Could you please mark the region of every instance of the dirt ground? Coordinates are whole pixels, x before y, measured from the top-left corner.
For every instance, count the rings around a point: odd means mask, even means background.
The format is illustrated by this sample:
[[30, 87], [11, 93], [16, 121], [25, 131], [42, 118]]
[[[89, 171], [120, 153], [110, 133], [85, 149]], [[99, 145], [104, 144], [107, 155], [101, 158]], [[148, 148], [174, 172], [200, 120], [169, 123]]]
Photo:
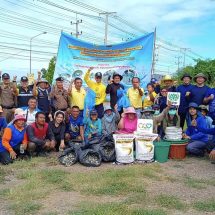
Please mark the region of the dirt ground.
[[[125, 206], [128, 200], [140, 194], [132, 192], [124, 194], [122, 188], [122, 193], [118, 193], [114, 195], [107, 193], [102, 194], [96, 193], [92, 195], [86, 192], [79, 192], [77, 187], [73, 190], [55, 189], [55, 186], [52, 187], [53, 190], [43, 197], [38, 200], [41, 206], [36, 209], [29, 207], [30, 209], [17, 212], [18, 209], [14, 206], [20, 207], [20, 203], [23, 199], [18, 197], [13, 199], [13, 189], [20, 191], [19, 187], [25, 186], [28, 181], [24, 178], [20, 178], [19, 174], [24, 170], [28, 171], [47, 170], [61, 170], [73, 176], [76, 174], [78, 178], [81, 174], [92, 176], [93, 174], [94, 180], [100, 180], [99, 175], [107, 172], [116, 171], [132, 171], [132, 168], [136, 169], [138, 178], [134, 183], [144, 184], [147, 195], [152, 203], [147, 208], [147, 210], [162, 209], [162, 211], [148, 213], [144, 212], [136, 213], [127, 213], [130, 214], [190, 214], [196, 215], [207, 214], [214, 214], [213, 209], [215, 206], [215, 176], [215, 165], [210, 162], [207, 158], [203, 159], [189, 157], [182, 161], [172, 160], [161, 164], [156, 162], [148, 164], [117, 165], [112, 163], [106, 163], [97, 168], [91, 168], [76, 164], [70, 167], [66, 167], [59, 165], [55, 157], [32, 161], [33, 163], [29, 164], [25, 163], [15, 164], [8, 166], [1, 166], [0, 170], [2, 174], [0, 182], [0, 215], [27, 214], [41, 214], [45, 215], [58, 214], [109, 214], [104, 211], [96, 212], [91, 211], [85, 213], [75, 212], [76, 210], [80, 210], [82, 203], [98, 204], [104, 204], [121, 203]], [[187, 207], [181, 209], [177, 206], [177, 202], [171, 207], [162, 203], [156, 202], [157, 197], [162, 195], [177, 198]], [[197, 210], [193, 205], [197, 202], [212, 199], [212, 203], [209, 204], [210, 210], [204, 209]], [[134, 209], [136, 203], [140, 208], [144, 208], [144, 202], [127, 204]], [[90, 189], [90, 185], [83, 177], [78, 186], [82, 187], [82, 180], [86, 187]], [[121, 214], [116, 211], [111, 211], [110, 214]], [[140, 174], [143, 169], [145, 175]], [[10, 192], [5, 195], [5, 190]], [[35, 191], [33, 188], [32, 196]], [[27, 197], [31, 199], [31, 195]], [[21, 206], [26, 203], [24, 201]], [[150, 169], [154, 170], [151, 173]]]

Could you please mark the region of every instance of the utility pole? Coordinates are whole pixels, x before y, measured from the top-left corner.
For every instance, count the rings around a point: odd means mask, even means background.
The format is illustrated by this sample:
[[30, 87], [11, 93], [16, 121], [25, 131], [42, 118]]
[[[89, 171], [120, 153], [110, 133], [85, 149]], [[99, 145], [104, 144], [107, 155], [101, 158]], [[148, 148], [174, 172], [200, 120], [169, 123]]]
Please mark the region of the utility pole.
[[184, 54], [183, 58], [184, 56], [183, 61], [183, 66], [184, 68], [186, 64], [185, 59], [186, 61], [186, 51], [191, 50], [190, 48], [180, 48], [180, 51], [183, 51], [183, 56]]
[[116, 14], [116, 12], [105, 12], [103, 13], [99, 13], [99, 15], [105, 15], [105, 33], [104, 44], [107, 45], [108, 33], [108, 19], [109, 15], [114, 14]]
[[155, 53], [156, 45], [156, 28], [155, 26], [154, 32], [154, 36], [153, 51], [152, 61], [151, 72], [151, 79], [154, 74], [154, 70], [155, 66], [156, 58], [157, 57]]
[[178, 60], [174, 63], [178, 65], [178, 72], [180, 67], [181, 61], [179, 60], [183, 57], [181, 56], [176, 56], [174, 57]]
[[[82, 35], [82, 31], [80, 32], [79, 33], [78, 26], [78, 25], [82, 23], [82, 19], [80, 20], [77, 19], [77, 13], [76, 16], [76, 22], [73, 22], [71, 21], [72, 26], [73, 24], [76, 25], [76, 33], [75, 34], [77, 39], [79, 35]], [[71, 34], [72, 34], [72, 33], [71, 32]]]

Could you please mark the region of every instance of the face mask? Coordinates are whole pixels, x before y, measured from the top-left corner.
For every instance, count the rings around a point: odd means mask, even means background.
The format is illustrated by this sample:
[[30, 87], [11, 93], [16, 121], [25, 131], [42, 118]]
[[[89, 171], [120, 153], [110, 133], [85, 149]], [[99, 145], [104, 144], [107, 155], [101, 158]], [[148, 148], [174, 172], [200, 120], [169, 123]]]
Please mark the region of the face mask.
[[155, 110], [154, 115], [159, 115], [160, 113], [160, 111], [159, 110]]
[[175, 115], [176, 114], [176, 110], [170, 110], [168, 111], [169, 115]]

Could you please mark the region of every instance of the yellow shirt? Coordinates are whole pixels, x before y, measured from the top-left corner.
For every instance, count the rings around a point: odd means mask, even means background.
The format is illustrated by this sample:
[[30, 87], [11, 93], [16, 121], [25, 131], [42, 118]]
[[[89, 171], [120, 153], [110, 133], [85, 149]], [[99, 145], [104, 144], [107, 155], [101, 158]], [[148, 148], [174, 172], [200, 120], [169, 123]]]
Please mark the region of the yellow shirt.
[[[145, 96], [147, 97], [144, 99], [144, 108], [147, 107], [149, 107], [153, 105], [154, 103], [151, 101], [149, 96]], [[152, 96], [155, 98], [157, 95], [155, 92], [152, 92]]]
[[103, 83], [99, 83], [95, 82], [90, 79], [90, 71], [88, 70], [85, 75], [84, 78], [84, 80], [90, 89], [92, 89], [96, 94], [96, 105], [98, 105], [104, 103], [104, 102], [106, 98], [106, 87]]
[[[139, 91], [138, 89], [134, 89], [133, 87], [131, 88], [129, 88], [127, 92], [127, 95], [130, 101], [132, 107], [137, 108], [142, 108], [142, 96], [140, 96]], [[144, 91], [141, 87], [142, 92], [144, 92]]]
[[83, 110], [84, 108], [84, 101], [86, 94], [86, 92], [84, 88], [82, 88], [79, 90], [78, 90], [74, 87], [73, 86], [71, 93], [70, 99], [70, 103], [71, 107], [74, 106], [78, 106], [80, 110]]

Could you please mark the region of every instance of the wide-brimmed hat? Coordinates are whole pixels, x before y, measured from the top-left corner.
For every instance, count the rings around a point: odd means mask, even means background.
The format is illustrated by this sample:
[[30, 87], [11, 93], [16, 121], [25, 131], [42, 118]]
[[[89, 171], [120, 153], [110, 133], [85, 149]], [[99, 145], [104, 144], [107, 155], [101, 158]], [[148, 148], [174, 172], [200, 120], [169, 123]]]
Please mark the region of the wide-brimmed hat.
[[133, 107], [129, 107], [127, 108], [126, 108], [122, 114], [122, 118], [123, 117], [127, 114], [133, 113], [131, 114], [136, 114], [136, 112], [134, 108]]
[[154, 110], [153, 110], [151, 106], [150, 107], [146, 107], [140, 112], [144, 113], [146, 112], [150, 112], [154, 113], [156, 111]]
[[182, 81], [185, 77], [188, 77], [192, 80], [191, 74], [190, 76], [188, 73], [186, 73], [184, 74], [183, 75], [181, 78]]
[[25, 111], [21, 108], [16, 108], [14, 112], [14, 115], [24, 115], [25, 113]]
[[209, 110], [207, 106], [205, 105], [199, 105], [199, 109], [202, 110], [207, 111], [208, 113]]
[[201, 77], [205, 79], [206, 82], [207, 80], [206, 74], [205, 76], [203, 73], [198, 73], [198, 74], [194, 76], [194, 80], [196, 83], [196, 79], [199, 77]]
[[121, 75], [118, 73], [114, 73], [112, 78], [115, 79], [113, 78], [117, 76], [121, 78], [119, 79], [122, 80], [123, 79], [122, 75]]
[[47, 83], [49, 82], [45, 79], [44, 78], [40, 79], [37, 83], [37, 85], [41, 83]]
[[108, 105], [104, 107], [104, 112], [108, 110], [112, 110], [111, 106], [109, 105]]
[[25, 116], [21, 114], [22, 115], [15, 115], [13, 121], [12, 120], [13, 123], [18, 120], [21, 120], [26, 121], [26, 117]]
[[172, 81], [173, 82], [174, 81], [170, 75], [165, 75], [163, 79], [161, 81], [162, 85], [165, 81]]

